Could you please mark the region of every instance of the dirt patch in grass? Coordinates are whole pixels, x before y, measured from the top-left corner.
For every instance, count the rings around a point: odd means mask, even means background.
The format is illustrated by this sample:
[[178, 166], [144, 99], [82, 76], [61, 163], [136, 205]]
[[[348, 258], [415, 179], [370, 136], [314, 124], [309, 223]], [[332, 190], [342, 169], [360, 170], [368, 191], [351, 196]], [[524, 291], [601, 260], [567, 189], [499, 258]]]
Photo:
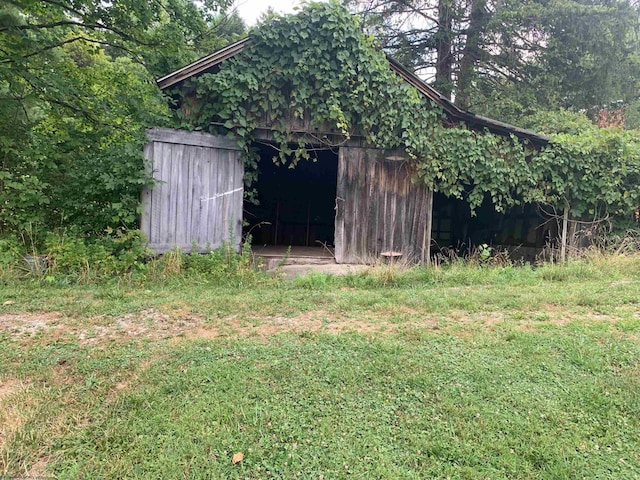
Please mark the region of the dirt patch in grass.
[[46, 476], [46, 469], [51, 459], [50, 455], [45, 457], [41, 458], [31, 465], [25, 477], [26, 478], [37, 479], [54, 478]]
[[475, 326], [485, 328], [495, 328], [508, 322], [515, 328], [531, 331], [542, 325], [564, 326], [576, 320], [582, 320], [590, 323], [609, 322], [614, 323], [620, 319], [615, 311], [610, 314], [576, 312], [555, 304], [542, 305], [534, 311], [520, 311], [514, 312], [494, 311], [470, 312], [454, 310], [445, 315], [426, 312], [403, 306], [367, 314], [360, 318], [339, 315], [322, 310], [307, 311], [291, 317], [275, 316], [246, 317], [234, 316], [211, 320], [192, 312], [187, 304], [169, 304], [160, 309], [150, 309], [118, 316], [102, 316], [79, 320], [69, 318], [55, 312], [12, 314], [0, 315], [0, 328], [13, 339], [21, 339], [38, 337], [45, 341], [65, 336], [77, 339], [80, 344], [97, 346], [115, 342], [124, 342], [134, 340], [201, 339], [213, 339], [221, 337], [246, 337], [267, 338], [283, 333], [318, 333], [337, 334], [349, 332], [368, 333], [394, 333], [415, 329], [441, 331], [456, 334], [464, 327]]
[[33, 337], [43, 332], [48, 332], [64, 327], [58, 323], [63, 316], [57, 312], [42, 312], [40, 313], [18, 313], [0, 314], [0, 331], [6, 333], [11, 337]]
[[141, 339], [165, 339], [181, 335], [198, 327], [206, 321], [203, 317], [182, 311], [169, 314], [153, 309], [149, 309], [136, 313], [127, 314], [119, 317], [100, 317], [94, 321], [94, 325], [76, 333], [81, 344], [93, 344], [108, 341], [116, 341], [136, 338]]
[[23, 386], [22, 382], [16, 379], [8, 379], [0, 382], [0, 404], [8, 397], [18, 392]]
[[323, 310], [304, 312], [294, 317], [267, 317], [252, 319], [226, 318], [219, 321], [213, 328], [205, 327], [189, 333], [187, 337], [202, 337], [209, 338], [224, 335], [235, 335], [264, 338], [287, 332], [300, 333], [309, 332], [339, 333], [352, 331], [363, 332], [374, 332], [383, 331], [393, 324], [385, 320], [380, 319], [376, 321], [356, 320], [330, 314]]

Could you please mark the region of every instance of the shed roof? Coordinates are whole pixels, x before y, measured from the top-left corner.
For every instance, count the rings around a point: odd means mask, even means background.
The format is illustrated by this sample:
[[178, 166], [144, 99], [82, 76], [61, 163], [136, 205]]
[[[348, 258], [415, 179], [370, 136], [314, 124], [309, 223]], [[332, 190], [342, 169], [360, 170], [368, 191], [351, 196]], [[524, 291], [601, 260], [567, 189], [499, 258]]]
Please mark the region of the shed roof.
[[[455, 122], [465, 122], [470, 128], [479, 129], [485, 128], [491, 132], [501, 135], [514, 135], [519, 138], [528, 140], [539, 145], [548, 143], [550, 138], [541, 134], [469, 112], [459, 108], [455, 104], [401, 64], [387, 54], [390, 68], [421, 93], [435, 103], [440, 105], [449, 118]], [[225, 60], [233, 57], [241, 52], [251, 41], [250, 36], [195, 61], [157, 80], [157, 84], [163, 90], [171, 87], [189, 78], [208, 71]]]

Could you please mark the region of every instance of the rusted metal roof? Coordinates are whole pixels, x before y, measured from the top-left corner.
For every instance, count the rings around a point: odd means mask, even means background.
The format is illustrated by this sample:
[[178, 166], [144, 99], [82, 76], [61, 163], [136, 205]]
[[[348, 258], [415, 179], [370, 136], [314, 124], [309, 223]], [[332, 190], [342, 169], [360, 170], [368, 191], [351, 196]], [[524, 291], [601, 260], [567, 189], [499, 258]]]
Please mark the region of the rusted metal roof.
[[[455, 122], [463, 122], [471, 129], [486, 129], [493, 133], [504, 135], [514, 135], [519, 138], [528, 140], [539, 145], [544, 145], [550, 141], [549, 137], [505, 123], [463, 110], [458, 107], [446, 97], [430, 86], [417, 76], [391, 57], [387, 55], [391, 69], [422, 94], [440, 106], [451, 120]], [[171, 87], [189, 78], [205, 72], [243, 51], [251, 40], [247, 37], [205, 57], [198, 60], [157, 80], [158, 86], [163, 90]]]

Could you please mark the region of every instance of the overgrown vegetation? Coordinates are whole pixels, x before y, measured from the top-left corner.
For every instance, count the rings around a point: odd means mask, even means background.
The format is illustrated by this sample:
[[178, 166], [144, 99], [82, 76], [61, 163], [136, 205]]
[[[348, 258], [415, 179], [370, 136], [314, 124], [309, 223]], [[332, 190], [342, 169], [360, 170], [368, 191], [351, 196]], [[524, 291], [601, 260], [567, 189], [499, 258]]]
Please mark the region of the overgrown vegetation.
[[93, 238], [85, 238], [73, 231], [47, 235], [42, 244], [36, 244], [32, 237], [27, 236], [22, 241], [12, 240], [0, 240], [0, 282], [32, 282], [50, 284], [77, 284], [116, 281], [129, 281], [132, 285], [166, 281], [198, 281], [223, 285], [240, 285], [258, 283], [269, 280], [270, 276], [263, 272], [259, 259], [252, 258], [249, 239], [243, 243], [242, 251], [238, 254], [233, 246], [226, 243], [216, 249], [200, 254], [187, 254], [177, 249], [170, 251], [159, 257], [144, 247], [145, 239], [139, 230], [118, 230]]
[[[362, 135], [369, 145], [407, 152], [422, 181], [437, 191], [466, 200], [476, 208], [488, 194], [499, 211], [523, 202], [548, 204], [560, 211], [569, 206], [573, 218], [614, 218], [631, 220], [640, 200], [640, 157], [637, 132], [614, 127], [600, 128], [563, 114], [536, 114], [522, 119], [522, 124], [553, 134], [552, 144], [540, 152], [520, 140], [443, 124], [442, 112], [391, 72], [376, 39], [364, 33], [360, 20], [337, 2], [307, 4], [297, 16], [267, 16], [264, 24], [251, 31], [252, 42], [242, 54], [223, 63], [220, 73], [203, 75], [182, 91], [182, 104], [177, 114], [182, 125], [232, 133], [245, 149], [248, 186], [257, 176], [256, 159], [251, 149], [255, 128], [265, 121], [273, 127], [282, 163], [310, 158], [309, 143], [335, 144], [354, 135]], [[242, 24], [235, 19], [225, 21], [216, 11], [228, 2], [209, 1], [197, 7], [185, 0], [169, 0], [152, 5], [133, 6], [122, 11], [91, 1], [83, 1], [81, 10], [59, 2], [43, 7], [27, 2], [13, 2], [2, 10], [0, 81], [0, 142], [2, 165], [0, 172], [0, 234], [11, 241], [29, 236], [39, 255], [46, 252], [45, 236], [54, 231], [81, 244], [97, 245], [103, 235], [109, 252], [110, 232], [136, 229], [140, 211], [140, 190], [151, 181], [143, 166], [142, 148], [145, 126], [164, 124], [169, 112], [151, 78], [174, 68], [242, 34]], [[291, 127], [296, 123], [309, 123], [320, 132], [314, 137], [297, 135]]]
[[114, 4], [91, 0], [53, 1], [14, 0], [0, 5], [0, 236], [16, 238], [29, 233], [43, 249], [45, 236], [54, 229], [75, 231], [79, 242], [104, 234], [107, 229], [136, 229], [140, 213], [140, 194], [143, 187], [151, 183], [150, 174], [144, 169], [143, 149], [146, 128], [164, 124], [170, 113], [153, 79], [240, 35], [245, 29], [240, 19], [221, 16], [218, 11], [228, 3], [214, 0], [195, 3], [187, 0], [164, 0], [123, 4]]

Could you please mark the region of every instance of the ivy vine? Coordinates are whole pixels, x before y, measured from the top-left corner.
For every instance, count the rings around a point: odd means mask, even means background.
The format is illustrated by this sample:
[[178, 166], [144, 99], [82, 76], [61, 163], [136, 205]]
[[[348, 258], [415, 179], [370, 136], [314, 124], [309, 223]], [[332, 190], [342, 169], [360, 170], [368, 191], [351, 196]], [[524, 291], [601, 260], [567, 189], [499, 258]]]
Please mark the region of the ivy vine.
[[[546, 147], [539, 150], [521, 139], [468, 129], [465, 125], [449, 126], [440, 107], [423, 96], [392, 71], [384, 53], [376, 46], [374, 38], [364, 33], [358, 18], [336, 0], [326, 3], [309, 3], [296, 15], [277, 17], [250, 31], [251, 41], [241, 53], [222, 63], [219, 72], [195, 77], [180, 88], [182, 107], [177, 112], [182, 124], [219, 133], [221, 129], [231, 133], [245, 152], [246, 183], [249, 187], [257, 176], [257, 156], [252, 150], [257, 127], [267, 127], [272, 131], [278, 153], [273, 160], [282, 164], [310, 158], [310, 146], [321, 142], [333, 147], [337, 142], [321, 132], [334, 132], [343, 140], [360, 135], [366, 144], [382, 149], [406, 151], [416, 169], [418, 178], [435, 191], [467, 200], [473, 210], [479, 206], [487, 193], [499, 211], [521, 203], [539, 202], [561, 207], [569, 205], [577, 216], [594, 213], [597, 208], [608, 208], [614, 213], [631, 212], [640, 202], [640, 157], [637, 137], [620, 131], [599, 129], [576, 135], [559, 135]], [[316, 135], [299, 133], [295, 125], [303, 125], [306, 132], [320, 132]]]

